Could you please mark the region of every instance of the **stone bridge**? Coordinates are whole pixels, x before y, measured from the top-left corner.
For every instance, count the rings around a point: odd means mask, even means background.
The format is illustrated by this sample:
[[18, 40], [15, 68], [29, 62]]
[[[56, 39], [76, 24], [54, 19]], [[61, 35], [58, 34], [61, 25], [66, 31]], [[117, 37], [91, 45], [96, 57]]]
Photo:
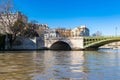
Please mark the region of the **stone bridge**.
[[49, 49], [58, 50], [65, 50], [63, 49], [70, 50], [77, 50], [92, 49], [96, 49], [103, 45], [113, 42], [120, 41], [120, 37], [118, 36], [116, 37], [66, 37], [52, 38], [47, 38], [44, 40], [45, 44], [45, 47]]
[[61, 49], [59, 50], [63, 49], [61, 50], [68, 49], [66, 50], [75, 49], [83, 49], [84, 48], [83, 45], [83, 39], [84, 41], [83, 37], [65, 37], [67, 38], [63, 37], [58, 37], [60, 38], [49, 38], [45, 39], [45, 47], [47, 47], [49, 49], [58, 49], [56, 50]]

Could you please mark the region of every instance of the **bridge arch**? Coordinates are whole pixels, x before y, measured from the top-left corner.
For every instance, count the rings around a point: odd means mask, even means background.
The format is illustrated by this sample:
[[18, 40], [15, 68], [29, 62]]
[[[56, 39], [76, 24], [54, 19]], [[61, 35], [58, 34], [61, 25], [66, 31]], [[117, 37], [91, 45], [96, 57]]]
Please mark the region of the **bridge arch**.
[[63, 41], [58, 41], [54, 43], [50, 46], [51, 51], [52, 50], [71, 50], [71, 48], [69, 44]]
[[99, 47], [104, 45], [107, 44], [114, 42], [116, 42], [120, 41], [120, 38], [116, 39], [112, 38], [114, 39], [108, 39], [95, 42], [89, 44], [84, 47], [85, 49], [94, 48], [94, 49], [97, 48], [95, 49], [99, 48]]

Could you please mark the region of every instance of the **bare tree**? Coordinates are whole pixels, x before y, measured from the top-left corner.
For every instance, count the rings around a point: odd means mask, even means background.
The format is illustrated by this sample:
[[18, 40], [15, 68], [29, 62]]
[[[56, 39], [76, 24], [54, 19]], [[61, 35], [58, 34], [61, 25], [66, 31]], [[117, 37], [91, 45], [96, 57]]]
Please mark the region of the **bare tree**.
[[19, 20], [15, 21], [13, 26], [10, 26], [10, 28], [12, 32], [13, 37], [12, 38], [12, 43], [16, 38], [18, 36], [22, 36], [23, 32], [24, 34], [24, 30], [26, 26], [26, 25], [23, 21], [18, 19]]
[[10, 28], [10, 26], [12, 26], [14, 21], [15, 20], [13, 20], [15, 16], [14, 16], [13, 12], [15, 12], [14, 8], [13, 7], [13, 1], [11, 0], [0, 0], [0, 25], [1, 31], [0, 32], [2, 33], [6, 33], [4, 34], [9, 33], [11, 33]]
[[99, 31], [98, 31], [93, 34], [91, 35], [94, 36], [102, 36], [102, 33]]
[[37, 32], [35, 30], [36, 25], [31, 23], [30, 23], [26, 24], [26, 25], [22, 33], [21, 32], [21, 36], [26, 37], [31, 37], [31, 38], [36, 36], [37, 34]]

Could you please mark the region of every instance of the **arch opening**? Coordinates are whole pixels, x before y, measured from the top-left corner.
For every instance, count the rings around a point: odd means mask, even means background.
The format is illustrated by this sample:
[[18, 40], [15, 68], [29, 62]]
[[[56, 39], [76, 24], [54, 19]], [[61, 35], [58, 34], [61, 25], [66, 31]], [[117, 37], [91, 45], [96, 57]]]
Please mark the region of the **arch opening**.
[[68, 43], [61, 41], [57, 41], [59, 42], [56, 42], [53, 44], [52, 45], [50, 48], [50, 50], [71, 50], [71, 48]]

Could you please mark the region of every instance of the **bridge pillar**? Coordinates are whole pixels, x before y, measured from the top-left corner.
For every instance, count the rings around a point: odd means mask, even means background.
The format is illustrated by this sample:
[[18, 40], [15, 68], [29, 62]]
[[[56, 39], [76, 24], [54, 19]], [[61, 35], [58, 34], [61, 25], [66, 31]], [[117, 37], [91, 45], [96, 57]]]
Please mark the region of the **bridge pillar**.
[[74, 50], [80, 50], [84, 49], [84, 41], [83, 37], [74, 37], [70, 39], [71, 44], [70, 45], [73, 51]]

